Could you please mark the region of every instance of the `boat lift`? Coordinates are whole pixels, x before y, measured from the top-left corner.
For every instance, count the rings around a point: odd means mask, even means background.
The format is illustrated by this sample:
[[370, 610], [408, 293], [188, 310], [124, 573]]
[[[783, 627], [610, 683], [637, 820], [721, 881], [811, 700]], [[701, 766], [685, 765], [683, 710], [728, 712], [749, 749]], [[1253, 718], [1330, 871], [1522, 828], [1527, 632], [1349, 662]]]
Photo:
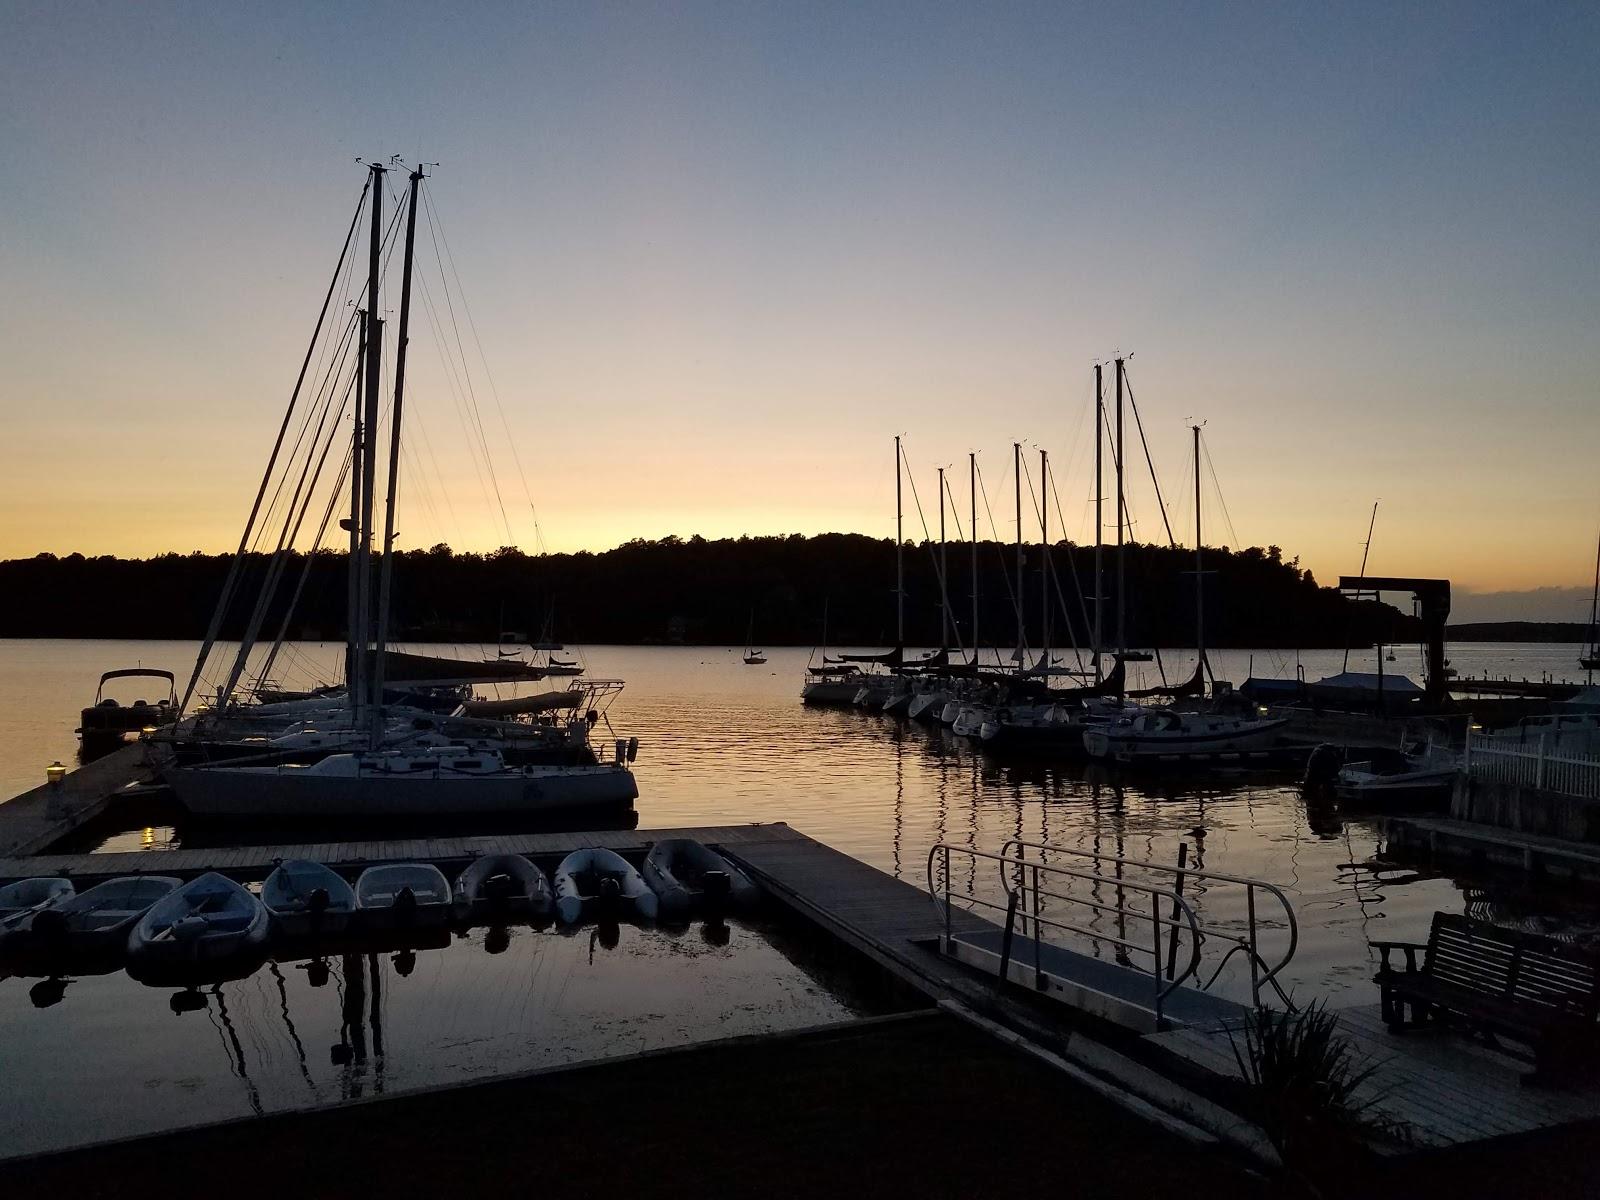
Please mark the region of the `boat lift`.
[[[941, 842], [931, 848], [927, 862], [927, 889], [942, 917], [940, 952], [966, 964], [1110, 1022], [1147, 1034], [1186, 1025], [1214, 1029], [1260, 1006], [1268, 988], [1285, 1007], [1295, 1008], [1279, 979], [1298, 947], [1298, 927], [1291, 903], [1280, 887], [1263, 881], [1175, 864], [1155, 863], [1013, 838], [998, 852]], [[952, 862], [995, 863], [1003, 899], [952, 893]], [[1219, 892], [1243, 893], [1244, 921], [1206, 923], [1196, 907], [1203, 894], [1208, 908]], [[1249, 1006], [1212, 989], [1236, 955], [1249, 967]], [[1070, 949], [1048, 939], [1047, 929], [1090, 941], [1092, 954]], [[1003, 912], [1003, 924], [971, 918], [956, 922], [956, 909]], [[1281, 942], [1270, 959], [1261, 950], [1264, 932]]]

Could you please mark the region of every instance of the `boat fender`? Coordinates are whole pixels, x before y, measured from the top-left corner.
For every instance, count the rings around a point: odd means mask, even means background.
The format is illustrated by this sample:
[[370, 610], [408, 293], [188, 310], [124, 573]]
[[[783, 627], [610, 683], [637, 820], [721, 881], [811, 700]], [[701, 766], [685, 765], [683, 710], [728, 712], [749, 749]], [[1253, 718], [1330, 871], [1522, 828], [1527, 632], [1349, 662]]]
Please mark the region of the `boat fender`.
[[628, 739], [626, 758], [629, 763], [635, 762], [638, 753], [639, 741], [637, 736], [633, 736]]

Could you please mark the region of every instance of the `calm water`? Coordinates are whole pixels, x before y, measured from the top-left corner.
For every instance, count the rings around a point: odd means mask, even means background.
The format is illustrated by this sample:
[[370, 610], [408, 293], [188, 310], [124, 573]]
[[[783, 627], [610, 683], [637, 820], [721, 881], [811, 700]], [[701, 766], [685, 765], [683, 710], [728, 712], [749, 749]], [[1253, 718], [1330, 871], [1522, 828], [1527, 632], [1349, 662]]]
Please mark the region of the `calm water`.
[[[583, 654], [592, 677], [624, 677], [629, 685], [608, 715], [617, 735], [640, 737], [638, 819], [643, 828], [779, 820], [911, 882], [923, 882], [929, 847], [942, 840], [994, 849], [1012, 835], [1166, 862], [1187, 842], [1198, 866], [1276, 881], [1291, 893], [1302, 940], [1287, 982], [1302, 995], [1327, 994], [1336, 1003], [1373, 1003], [1371, 939], [1423, 936], [1434, 910], [1446, 909], [1534, 925], [1600, 929], [1596, 916], [1485, 884], [1373, 867], [1380, 836], [1371, 820], [1309, 809], [1290, 779], [1245, 775], [1153, 783], [1121, 780], [1101, 769], [997, 763], [947, 734], [853, 711], [806, 710], [797, 702], [806, 651], [774, 649], [764, 667], [745, 667], [734, 648], [592, 647]], [[847, 1008], [756, 936], [737, 932], [731, 952], [709, 948], [701, 938], [623, 929], [624, 946], [588, 961], [588, 941], [529, 932], [493, 958], [471, 941], [425, 955], [414, 974], [383, 985], [386, 1054], [355, 1074], [330, 1062], [328, 1048], [341, 1040], [339, 989], [309, 989], [302, 969], [282, 968], [284, 995], [271, 971], [223, 987], [202, 1012], [173, 1016], [166, 998], [119, 975], [71, 984], [62, 1004], [33, 1009], [26, 980], [0, 980], [0, 1077], [33, 1081], [0, 1104], [0, 1138], [51, 1139], [77, 1103], [93, 1104], [109, 1133], [147, 1118], [167, 1123], [338, 1097], [351, 1087], [403, 1086], [658, 1045], [706, 1030], [734, 1032], [781, 1020], [803, 1025]], [[73, 761], [76, 719], [103, 669], [140, 664], [186, 673], [196, 648], [188, 643], [0, 641], [0, 777], [8, 794], [37, 783], [50, 760]], [[1453, 646], [1451, 659], [1462, 674], [1573, 677], [1577, 646]], [[181, 830], [159, 827], [114, 833], [104, 849], [161, 848], [181, 842]], [[294, 648], [300, 672], [333, 671], [340, 648], [312, 643]], [[1293, 676], [1297, 659], [1279, 652], [1255, 652], [1256, 675]], [[1213, 654], [1218, 675], [1241, 682], [1251, 670], [1251, 654]], [[1341, 654], [1321, 651], [1298, 661], [1312, 680], [1340, 669]], [[1420, 676], [1416, 650], [1401, 650], [1386, 670]], [[1167, 675], [1181, 679], [1192, 669], [1193, 655], [1167, 654]], [[1371, 652], [1351, 658], [1350, 669], [1374, 670]], [[1209, 919], [1229, 918], [1222, 901], [1207, 899]], [[705, 990], [698, 981], [711, 971], [727, 985]], [[285, 994], [299, 1042], [282, 1019]], [[620, 987], [624, 975], [649, 986]]]
[[0, 1157], [207, 1122], [667, 1047], [710, 1038], [761, 1033], [844, 1020], [873, 1010], [845, 984], [820, 970], [782, 932], [733, 921], [717, 937], [700, 924], [681, 932], [620, 926], [612, 940], [591, 927], [572, 933], [515, 928], [504, 951], [487, 953], [483, 928], [458, 936], [447, 947], [416, 950], [413, 963], [389, 953], [334, 956], [320, 971], [311, 960], [270, 962], [245, 979], [204, 987], [186, 1007], [175, 990], [144, 987], [122, 972], [72, 980], [54, 1005], [48, 981], [0, 979]]

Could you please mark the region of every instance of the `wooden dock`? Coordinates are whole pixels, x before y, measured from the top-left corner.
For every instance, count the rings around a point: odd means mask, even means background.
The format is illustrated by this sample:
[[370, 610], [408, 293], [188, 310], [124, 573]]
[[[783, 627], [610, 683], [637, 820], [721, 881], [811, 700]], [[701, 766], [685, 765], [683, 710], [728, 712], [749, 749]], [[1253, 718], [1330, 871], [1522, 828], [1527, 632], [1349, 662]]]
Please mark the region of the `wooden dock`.
[[44, 783], [0, 805], [0, 857], [16, 857], [34, 854], [63, 839], [88, 822], [104, 813], [115, 801], [118, 795], [131, 786], [152, 783], [156, 775], [148, 761], [146, 744], [133, 742], [67, 773], [60, 783]]
[[[1568, 1089], [1529, 1087], [1521, 1081], [1534, 1065], [1444, 1027], [1417, 1027], [1400, 1036], [1389, 1032], [1374, 1004], [1335, 1010], [1341, 1034], [1351, 1042], [1359, 1063], [1377, 1067], [1359, 1098], [1371, 1103], [1370, 1114], [1397, 1123], [1420, 1149], [1448, 1147], [1567, 1126], [1588, 1128], [1600, 1123], [1600, 1086]], [[1223, 1081], [1241, 1078], [1233, 1046], [1244, 1052], [1245, 1038], [1236, 1022], [1233, 1031], [1186, 1029], [1151, 1035], [1146, 1041], [1168, 1054], [1176, 1065]]]
[[515, 853], [542, 860], [561, 857], [578, 848], [603, 847], [625, 854], [643, 854], [654, 841], [670, 838], [690, 838], [733, 851], [750, 842], [798, 842], [819, 846], [783, 823], [674, 829], [419, 838], [358, 841], [307, 842], [278, 845], [108, 853], [45, 854], [0, 858], [0, 880], [61, 873], [89, 883], [120, 875], [157, 874], [186, 877], [212, 870], [245, 881], [261, 880], [280, 860], [303, 859], [350, 870], [376, 864], [399, 862], [429, 862], [446, 867], [461, 865], [486, 854]]
[[[143, 852], [18, 855], [0, 859], [0, 881], [62, 872], [85, 884], [115, 875], [148, 873], [187, 876], [214, 869], [244, 881], [261, 880], [276, 862], [294, 857], [324, 862], [351, 874], [371, 864], [399, 861], [432, 862], [450, 870], [488, 853], [518, 853], [548, 865], [576, 848], [605, 847], [636, 858], [664, 838], [692, 838], [721, 850], [759, 882], [776, 905], [816, 929], [825, 941], [854, 951], [934, 1003], [990, 1031], [1144, 1117], [1192, 1140], [1224, 1143], [1264, 1161], [1261, 1132], [1221, 1103], [1237, 1071], [1227, 1021], [1141, 1036], [1128, 1030], [1105, 1041], [1087, 1012], [1042, 998], [1025, 985], [1005, 984], [939, 950], [946, 919], [924, 888], [891, 876], [781, 823], [674, 829], [388, 839]], [[1600, 1124], [1600, 1092], [1542, 1092], [1522, 1087], [1518, 1060], [1446, 1033], [1425, 1030], [1396, 1038], [1381, 1024], [1373, 1007], [1340, 1011], [1341, 1025], [1362, 1056], [1385, 1064], [1374, 1085], [1384, 1090], [1376, 1111], [1411, 1128], [1418, 1148], [1458, 1146], [1538, 1130], [1559, 1134]], [[995, 925], [957, 908], [950, 917], [951, 934], [979, 939], [996, 933]]]
[[1593, 882], [1600, 879], [1600, 845], [1573, 842], [1567, 839], [1524, 833], [1478, 822], [1452, 819], [1405, 817], [1386, 821], [1386, 851], [1393, 857], [1434, 863], [1454, 862], [1510, 869], [1573, 882]]

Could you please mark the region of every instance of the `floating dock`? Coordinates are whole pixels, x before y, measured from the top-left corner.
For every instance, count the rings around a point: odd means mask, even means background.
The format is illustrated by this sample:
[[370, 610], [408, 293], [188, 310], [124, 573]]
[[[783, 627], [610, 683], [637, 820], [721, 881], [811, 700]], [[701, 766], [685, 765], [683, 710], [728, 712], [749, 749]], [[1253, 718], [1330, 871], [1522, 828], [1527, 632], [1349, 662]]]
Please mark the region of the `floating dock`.
[[[1180, 1143], [1218, 1152], [1220, 1162], [1271, 1164], [1275, 1156], [1260, 1130], [1235, 1111], [1238, 1067], [1232, 1049], [1247, 1009], [1190, 988], [1162, 1020], [1140, 1011], [1140, 1000], [1125, 968], [1018, 935], [1006, 942], [1002, 925], [961, 909], [941, 910], [927, 889], [904, 882], [781, 823], [688, 828], [297, 842], [277, 845], [112, 853], [29, 853], [17, 847], [47, 845], [104, 810], [118, 792], [147, 778], [141, 747], [134, 746], [0, 807], [0, 881], [62, 872], [86, 883], [116, 875], [147, 873], [186, 876], [213, 869], [242, 880], [260, 880], [278, 861], [302, 857], [351, 872], [384, 862], [431, 862], [450, 870], [488, 853], [517, 853], [548, 863], [578, 848], [603, 847], [636, 857], [665, 837], [692, 838], [719, 849], [752, 875], [775, 905], [824, 943], [878, 968], [904, 985], [924, 1011], [933, 1010], [1056, 1072], [1066, 1089], [1114, 1103]], [[1515, 1154], [1516, 1135], [1539, 1134], [1557, 1139], [1562, 1153], [1575, 1153], [1600, 1123], [1600, 1091], [1586, 1089], [1546, 1095], [1521, 1088], [1519, 1060], [1455, 1036], [1389, 1034], [1369, 1007], [1339, 1012], [1340, 1025], [1364, 1056], [1382, 1064], [1374, 1086], [1388, 1090], [1380, 1112], [1411, 1130], [1416, 1150], [1497, 1146], [1494, 1154]], [[362, 1118], [321, 1110], [281, 1120], [330, 1122], [328, 1129]], [[450, 1096], [500, 1085], [489, 1081], [447, 1091]], [[382, 1104], [414, 1105], [426, 1102], [402, 1095]], [[1385, 1152], [1403, 1157], [1406, 1147], [1389, 1145]], [[1003, 982], [996, 971], [1002, 959], [1008, 968]]]

